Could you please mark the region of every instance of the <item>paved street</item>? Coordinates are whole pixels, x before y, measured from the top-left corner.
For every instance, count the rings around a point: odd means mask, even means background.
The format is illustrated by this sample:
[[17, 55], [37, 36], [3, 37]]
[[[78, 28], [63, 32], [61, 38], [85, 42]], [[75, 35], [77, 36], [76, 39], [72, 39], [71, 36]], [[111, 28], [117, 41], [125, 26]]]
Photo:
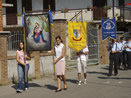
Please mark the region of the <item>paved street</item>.
[[[23, 93], [19, 93], [19, 94], [15, 92], [16, 85], [12, 84], [11, 84], [7, 86], [1, 86], [0, 89], [0, 98], [131, 98], [131, 70], [124, 71], [120, 70], [118, 76], [114, 76], [108, 77], [107, 75], [108, 69], [108, 65], [98, 65], [94, 66], [90, 66], [86, 68], [88, 68], [87, 78], [88, 76], [88, 81], [86, 85], [84, 84], [83, 84], [80, 86], [77, 85], [77, 70], [76, 68], [72, 68], [68, 69], [66, 74], [68, 86], [68, 90], [66, 91], [62, 90], [61, 92], [55, 92], [57, 84], [57, 82], [53, 80], [53, 75], [48, 77], [44, 77], [41, 79], [34, 80], [30, 82], [30, 87], [29, 91], [23, 91]], [[61, 83], [62, 85], [63, 87], [63, 83]]]

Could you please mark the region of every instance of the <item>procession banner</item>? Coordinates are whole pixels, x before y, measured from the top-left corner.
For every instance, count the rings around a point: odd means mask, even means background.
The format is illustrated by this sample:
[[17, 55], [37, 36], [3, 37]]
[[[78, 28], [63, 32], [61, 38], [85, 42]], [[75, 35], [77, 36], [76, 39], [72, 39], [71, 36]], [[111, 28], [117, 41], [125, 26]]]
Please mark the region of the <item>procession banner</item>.
[[102, 19], [102, 40], [106, 39], [106, 38], [110, 37], [114, 39], [116, 39], [117, 35], [116, 34], [116, 22], [115, 18], [111, 19]]
[[69, 47], [76, 51], [77, 52], [78, 52], [84, 48], [86, 47], [87, 43], [87, 22], [73, 22], [69, 21], [68, 24], [68, 43]]
[[41, 14], [29, 15], [25, 15], [25, 26], [26, 36], [27, 50], [30, 51], [37, 51], [50, 50], [51, 48], [51, 38], [50, 27], [49, 23], [50, 23], [48, 11], [47, 13]]

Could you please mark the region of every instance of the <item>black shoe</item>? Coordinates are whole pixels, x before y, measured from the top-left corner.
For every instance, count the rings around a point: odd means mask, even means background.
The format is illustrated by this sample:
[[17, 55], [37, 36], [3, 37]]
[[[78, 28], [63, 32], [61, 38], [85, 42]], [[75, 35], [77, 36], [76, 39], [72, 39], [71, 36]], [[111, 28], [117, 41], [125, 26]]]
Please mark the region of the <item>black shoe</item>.
[[111, 76], [113, 74], [108, 74], [108, 76]]
[[62, 89], [65, 90], [67, 90], [67, 88]]
[[56, 92], [58, 92], [62, 91], [62, 89], [57, 89]]

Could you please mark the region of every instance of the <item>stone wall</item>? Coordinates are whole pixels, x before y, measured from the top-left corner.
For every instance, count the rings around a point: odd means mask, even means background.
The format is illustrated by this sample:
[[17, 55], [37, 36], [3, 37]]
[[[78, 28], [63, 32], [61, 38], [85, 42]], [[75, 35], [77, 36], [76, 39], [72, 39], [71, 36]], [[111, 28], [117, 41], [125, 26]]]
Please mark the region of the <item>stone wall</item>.
[[7, 63], [8, 65], [7, 60], [7, 37], [6, 33], [2, 32], [0, 32], [0, 68], [1, 72], [0, 70], [1, 73], [0, 74], [1, 78], [0, 83], [5, 84], [9, 83], [8, 82], [8, 70]]
[[109, 62], [109, 53], [107, 49], [108, 43], [108, 38], [104, 40], [102, 40], [102, 31], [103, 30], [99, 29], [99, 63], [102, 64], [108, 64]]

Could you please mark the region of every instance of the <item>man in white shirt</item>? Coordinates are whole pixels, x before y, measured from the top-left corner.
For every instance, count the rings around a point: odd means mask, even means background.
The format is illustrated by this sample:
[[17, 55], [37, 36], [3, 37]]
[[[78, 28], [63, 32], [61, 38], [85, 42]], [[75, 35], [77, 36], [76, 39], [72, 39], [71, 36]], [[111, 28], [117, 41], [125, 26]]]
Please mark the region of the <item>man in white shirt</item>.
[[118, 55], [117, 53], [118, 57], [118, 68], [123, 67], [120, 65], [124, 62], [123, 61], [122, 48], [122, 42], [121, 44], [120, 39], [117, 39], [117, 50], [119, 50]]
[[122, 46], [120, 53], [122, 50], [122, 55], [121, 60], [122, 58], [121, 62], [122, 60], [121, 64], [122, 63], [123, 70], [126, 70], [126, 67], [127, 55], [125, 47], [126, 46], [126, 42], [122, 36], [120, 39]]
[[126, 46], [127, 58], [128, 65], [128, 69], [131, 69], [131, 38], [128, 38], [128, 42]]
[[112, 39], [112, 43], [111, 48], [109, 59], [109, 72], [108, 76], [111, 76], [112, 75], [112, 71], [113, 65], [114, 63], [114, 75], [116, 76], [118, 73], [118, 68], [117, 70], [118, 62], [118, 53], [120, 50], [119, 51], [117, 45], [116, 40]]
[[84, 84], [86, 84], [87, 78], [86, 80], [87, 74], [87, 63], [85, 62], [87, 62], [86, 58], [86, 54], [87, 56], [89, 51], [88, 49], [88, 45], [87, 47], [83, 49], [79, 52], [77, 52], [77, 63], [78, 61], [77, 65], [78, 73], [78, 78], [79, 82], [78, 85], [81, 85], [81, 75], [82, 69], [84, 72]]

